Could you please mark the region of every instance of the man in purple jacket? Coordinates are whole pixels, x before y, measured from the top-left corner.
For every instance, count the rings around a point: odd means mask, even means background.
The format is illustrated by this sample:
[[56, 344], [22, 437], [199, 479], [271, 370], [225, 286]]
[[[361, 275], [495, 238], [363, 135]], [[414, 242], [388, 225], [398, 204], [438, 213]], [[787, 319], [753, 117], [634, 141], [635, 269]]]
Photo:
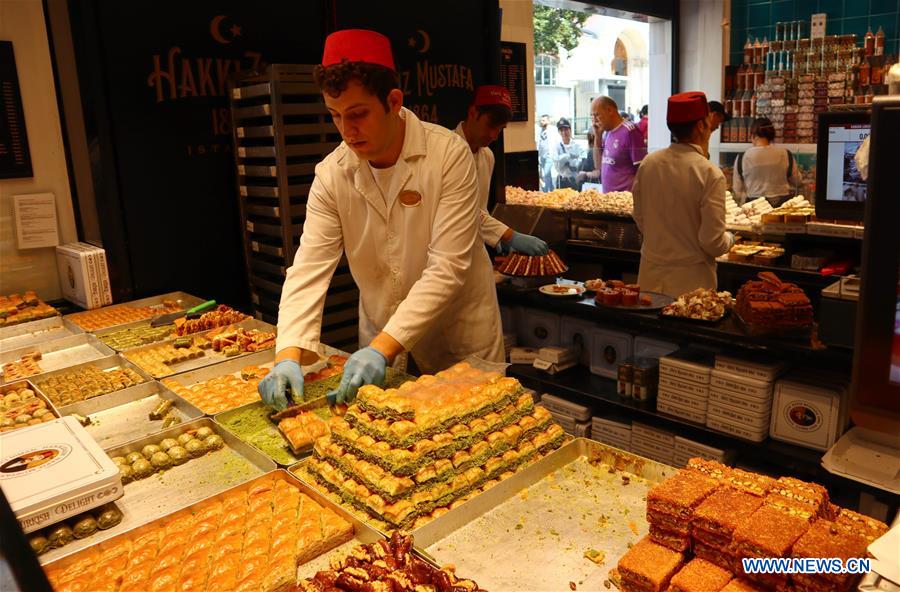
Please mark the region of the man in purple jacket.
[[604, 192], [619, 191], [630, 191], [639, 165], [647, 153], [645, 138], [635, 123], [623, 119], [614, 100], [606, 96], [601, 96], [592, 101], [591, 112], [596, 133], [603, 132], [602, 141], [595, 144], [594, 162], [601, 162], [601, 177]]

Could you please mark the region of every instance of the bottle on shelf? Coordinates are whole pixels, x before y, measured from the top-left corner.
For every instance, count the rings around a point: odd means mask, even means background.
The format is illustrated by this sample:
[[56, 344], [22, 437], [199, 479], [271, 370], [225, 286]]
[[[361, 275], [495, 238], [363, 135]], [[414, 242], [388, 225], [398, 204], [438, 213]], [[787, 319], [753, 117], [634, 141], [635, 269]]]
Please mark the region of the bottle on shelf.
[[754, 68], [755, 88], [760, 88], [765, 82], [765, 70], [762, 64], [757, 64]]
[[864, 41], [864, 46], [865, 54], [867, 57], [874, 54], [875, 42], [875, 37], [872, 31], [870, 26], [865, 34]]
[[782, 41], [784, 38], [784, 22], [776, 22], [775, 29], [775, 34], [774, 41]]
[[883, 56], [879, 55], [873, 56], [870, 72], [870, 85], [874, 86], [883, 84], [884, 61]]
[[761, 62], [763, 56], [762, 49], [762, 45], [759, 39], [755, 38], [753, 45], [753, 58], [752, 62], [753, 64]]
[[858, 72], [858, 76], [859, 84], [860, 88], [864, 88], [870, 85], [870, 65], [867, 57], [861, 61]]
[[749, 35], [743, 47], [743, 64], [750, 64], [753, 60], [753, 48], [752, 41]]
[[885, 44], [885, 33], [880, 25], [875, 36], [874, 45], [874, 55], [880, 56], [884, 54]]
[[769, 41], [765, 35], [761, 44], [761, 50], [760, 59], [756, 63], [758, 64], [763, 62], [765, 56], [768, 52], [770, 48]]

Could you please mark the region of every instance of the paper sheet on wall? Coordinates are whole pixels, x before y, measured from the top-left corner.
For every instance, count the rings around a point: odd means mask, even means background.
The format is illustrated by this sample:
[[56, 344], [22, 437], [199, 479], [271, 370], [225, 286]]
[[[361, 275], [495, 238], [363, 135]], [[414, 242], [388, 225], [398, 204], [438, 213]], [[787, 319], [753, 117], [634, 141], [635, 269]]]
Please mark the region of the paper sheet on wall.
[[27, 249], [58, 246], [59, 242], [55, 198], [52, 193], [35, 194], [14, 196], [14, 214], [18, 249]]

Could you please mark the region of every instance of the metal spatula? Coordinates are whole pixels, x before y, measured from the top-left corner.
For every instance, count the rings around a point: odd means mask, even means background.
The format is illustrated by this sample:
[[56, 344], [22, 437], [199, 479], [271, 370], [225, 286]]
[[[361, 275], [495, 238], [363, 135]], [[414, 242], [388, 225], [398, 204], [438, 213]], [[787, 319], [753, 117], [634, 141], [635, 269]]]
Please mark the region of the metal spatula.
[[217, 302], [214, 300], [209, 300], [188, 310], [168, 313], [154, 317], [150, 322], [151, 327], [157, 327], [173, 323], [177, 319], [181, 317], [198, 313], [205, 311], [216, 306]]

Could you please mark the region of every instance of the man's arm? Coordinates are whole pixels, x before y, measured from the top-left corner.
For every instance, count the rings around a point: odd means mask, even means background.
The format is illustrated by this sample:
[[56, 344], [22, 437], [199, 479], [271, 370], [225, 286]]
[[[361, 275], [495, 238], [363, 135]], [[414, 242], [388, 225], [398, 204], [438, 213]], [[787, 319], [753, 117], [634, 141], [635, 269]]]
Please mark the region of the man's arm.
[[643, 232], [642, 228], [643, 224], [643, 199], [641, 185], [642, 172], [645, 170], [639, 167], [632, 186], [633, 206], [632, 216], [639, 231]]
[[710, 257], [717, 257], [729, 251], [734, 243], [734, 237], [726, 228], [726, 215], [725, 200], [726, 182], [723, 174], [717, 169], [708, 174], [700, 204], [701, 224], [699, 229], [698, 238], [701, 247]]
[[473, 256], [473, 248], [480, 237], [478, 230], [480, 209], [477, 203], [477, 191], [474, 161], [461, 139], [450, 143], [443, 157], [443, 175], [440, 201], [432, 224], [431, 239], [428, 249], [427, 265], [420, 278], [416, 281], [383, 330], [407, 351], [414, 347], [443, 309], [455, 299], [467, 279]]
[[307, 212], [299, 247], [295, 255], [294, 264], [288, 269], [282, 292], [279, 308], [276, 362], [288, 359], [307, 364], [316, 359], [320, 336], [325, 297], [330, 281], [343, 253], [343, 242], [341, 225], [334, 199], [323, 183], [317, 170], [308, 198]]

